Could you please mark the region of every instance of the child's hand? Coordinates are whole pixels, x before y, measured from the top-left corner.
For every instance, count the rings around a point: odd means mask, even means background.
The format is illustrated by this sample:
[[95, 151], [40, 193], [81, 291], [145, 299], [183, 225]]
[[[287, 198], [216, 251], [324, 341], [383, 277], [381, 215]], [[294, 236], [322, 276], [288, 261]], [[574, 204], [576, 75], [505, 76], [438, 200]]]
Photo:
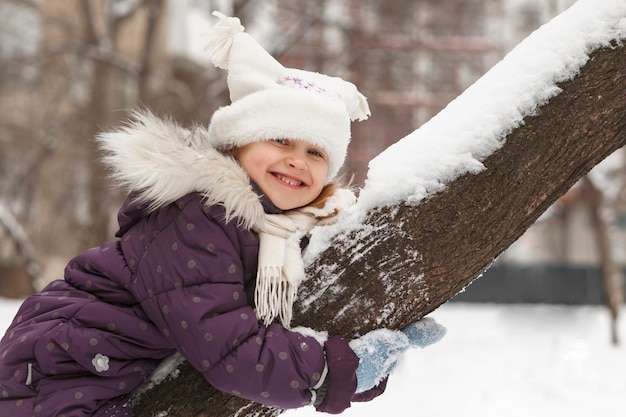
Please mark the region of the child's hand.
[[408, 326], [403, 331], [397, 331], [386, 329], [377, 329], [351, 341], [350, 346], [360, 359], [359, 365], [357, 369], [357, 388], [356, 393], [364, 392], [374, 387], [383, 379], [393, 371], [401, 354], [409, 348], [414, 347], [424, 347], [437, 342], [445, 335], [445, 328], [428, 317]]

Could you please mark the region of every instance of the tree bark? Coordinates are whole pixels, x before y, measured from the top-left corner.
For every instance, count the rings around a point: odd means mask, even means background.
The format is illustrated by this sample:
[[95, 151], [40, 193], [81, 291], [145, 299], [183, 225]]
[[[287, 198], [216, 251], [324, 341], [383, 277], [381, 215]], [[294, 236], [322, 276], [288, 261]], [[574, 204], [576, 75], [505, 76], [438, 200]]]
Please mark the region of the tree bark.
[[[562, 92], [540, 108], [537, 114], [526, 118], [523, 125], [509, 134], [503, 147], [483, 161], [486, 169], [478, 174], [467, 174], [450, 183], [444, 190], [416, 206], [404, 204], [395, 207], [379, 208], [368, 214], [363, 227], [336, 237], [334, 242], [307, 271], [312, 276], [303, 286], [300, 296], [300, 309], [293, 323], [349, 337], [361, 334], [378, 327], [400, 328], [426, 315], [451, 298], [481, 275], [498, 256], [527, 230], [543, 212], [594, 166], [626, 143], [626, 97], [622, 88], [626, 83], [626, 57], [624, 44], [616, 47], [596, 50], [576, 78], [561, 84]], [[281, 412], [218, 392], [207, 384], [198, 373], [184, 365], [179, 376], [158, 386], [142, 396], [134, 408], [136, 417], [147, 417], [164, 410], [176, 416], [274, 416]]]

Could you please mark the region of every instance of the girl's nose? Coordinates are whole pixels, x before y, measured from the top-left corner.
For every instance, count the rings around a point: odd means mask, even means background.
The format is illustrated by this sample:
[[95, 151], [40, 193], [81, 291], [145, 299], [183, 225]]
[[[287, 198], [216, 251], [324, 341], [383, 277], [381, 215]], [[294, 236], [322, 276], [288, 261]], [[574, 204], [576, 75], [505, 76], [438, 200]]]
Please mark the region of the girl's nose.
[[291, 167], [292, 167], [296, 169], [304, 169], [305, 167], [305, 163], [303, 158], [299, 155], [291, 155], [286, 158], [286, 160], [287, 164]]

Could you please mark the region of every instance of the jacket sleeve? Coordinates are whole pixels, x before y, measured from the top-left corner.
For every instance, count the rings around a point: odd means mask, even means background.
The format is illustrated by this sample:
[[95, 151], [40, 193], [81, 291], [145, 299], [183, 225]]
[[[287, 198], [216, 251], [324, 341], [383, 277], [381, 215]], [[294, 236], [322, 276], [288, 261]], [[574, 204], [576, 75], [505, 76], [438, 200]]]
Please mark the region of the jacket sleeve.
[[[224, 225], [214, 214], [206, 213], [201, 201], [190, 201], [175, 214], [165, 215], [168, 220], [153, 219], [154, 224], [146, 230], [133, 230], [128, 232], [145, 236], [152, 230], [153, 241], [145, 242], [145, 251], [136, 262], [136, 277], [133, 289], [145, 312], [171, 343], [214, 386], [223, 391], [267, 405], [282, 408], [294, 408], [310, 404], [314, 398], [313, 390], [320, 385], [326, 372], [325, 350], [316, 339], [274, 324], [266, 327], [259, 323], [246, 295], [244, 284], [244, 265], [241, 258], [241, 246], [233, 224]], [[138, 239], [134, 236], [123, 236], [122, 242]]]
[[321, 390], [318, 394], [320, 397], [314, 405], [317, 411], [333, 414], [339, 414], [349, 407], [356, 390], [357, 386], [356, 370], [359, 363], [359, 359], [349, 346], [346, 339], [336, 336], [331, 336], [325, 343], [325, 348], [328, 366], [328, 373]]

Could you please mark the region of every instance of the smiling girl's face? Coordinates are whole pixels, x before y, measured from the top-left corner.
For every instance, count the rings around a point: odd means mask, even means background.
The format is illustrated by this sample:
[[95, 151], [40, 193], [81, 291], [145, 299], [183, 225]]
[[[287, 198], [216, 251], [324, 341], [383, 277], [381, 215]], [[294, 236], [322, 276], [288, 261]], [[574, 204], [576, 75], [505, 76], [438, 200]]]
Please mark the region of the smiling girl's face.
[[252, 179], [260, 188], [264, 194], [277, 207], [282, 210], [288, 210], [308, 205], [319, 196], [325, 184], [328, 171], [328, 157], [320, 148], [302, 140], [284, 139], [278, 139], [251, 143], [233, 150], [233, 155]]

